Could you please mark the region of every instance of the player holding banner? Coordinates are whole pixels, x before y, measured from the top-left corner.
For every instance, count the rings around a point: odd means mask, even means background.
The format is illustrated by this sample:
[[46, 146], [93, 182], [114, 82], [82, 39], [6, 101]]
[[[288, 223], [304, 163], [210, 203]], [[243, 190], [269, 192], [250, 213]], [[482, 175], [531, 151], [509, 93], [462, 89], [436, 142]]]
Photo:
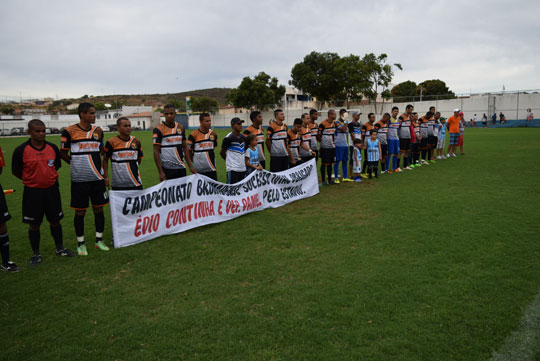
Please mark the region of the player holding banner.
[[[0, 184], [0, 252], [2, 260], [0, 267], [1, 271], [12, 272], [18, 272], [20, 269], [15, 263], [10, 261], [9, 244], [9, 236], [7, 228], [6, 223], [11, 217], [8, 210], [3, 188]], [[2, 173], [5, 163], [1, 147], [0, 148], [0, 174]]]

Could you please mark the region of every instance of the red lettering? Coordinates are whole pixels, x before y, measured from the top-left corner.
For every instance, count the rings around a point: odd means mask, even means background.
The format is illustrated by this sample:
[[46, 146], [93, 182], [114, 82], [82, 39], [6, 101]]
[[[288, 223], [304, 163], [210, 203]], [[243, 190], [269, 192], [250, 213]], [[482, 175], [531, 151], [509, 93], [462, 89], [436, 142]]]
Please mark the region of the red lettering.
[[141, 216], [139, 216], [136, 222], [136, 225], [134, 233], [135, 237], [139, 237], [141, 234]]

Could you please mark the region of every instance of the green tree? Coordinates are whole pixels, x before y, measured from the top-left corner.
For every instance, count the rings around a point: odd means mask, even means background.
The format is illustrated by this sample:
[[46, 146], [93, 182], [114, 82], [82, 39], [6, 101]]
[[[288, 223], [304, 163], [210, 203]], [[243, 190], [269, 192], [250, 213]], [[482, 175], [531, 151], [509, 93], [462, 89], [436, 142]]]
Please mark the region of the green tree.
[[95, 102], [94, 105], [94, 109], [97, 111], [102, 111], [107, 109], [107, 108], [103, 102]]
[[391, 91], [391, 94], [394, 99], [394, 102], [410, 102], [414, 101], [415, 97], [417, 94], [417, 84], [413, 81], [406, 81], [401, 83], [400, 83], [393, 87]]
[[351, 101], [361, 101], [363, 96], [362, 92], [370, 86], [368, 75], [363, 61], [359, 56], [351, 54], [351, 55], [337, 59], [336, 70], [337, 76], [343, 90], [335, 96], [343, 96], [343, 98], [347, 103], [347, 107], [349, 107]]
[[8, 115], [13, 115], [15, 111], [15, 108], [11, 105], [8, 104], [0, 106], [0, 113]]
[[452, 99], [456, 97], [454, 93], [447, 87], [444, 81], [437, 79], [433, 79], [431, 80], [427, 80], [419, 84], [417, 88], [417, 95], [422, 94], [422, 100]]
[[285, 86], [278, 84], [278, 79], [263, 72], [261, 72], [252, 79], [248, 76], [244, 78], [238, 87], [231, 90], [227, 96], [227, 100], [236, 107], [243, 108], [248, 108], [255, 107], [260, 110], [273, 107], [280, 104], [281, 100], [285, 93]]
[[[372, 53], [369, 53], [364, 56], [362, 60], [364, 64], [366, 73], [368, 76], [370, 85], [364, 89], [363, 93], [370, 101], [374, 103], [375, 113], [377, 113], [377, 105], [376, 100], [379, 93], [384, 93], [386, 98], [389, 94], [384, 90], [387, 90], [388, 86], [392, 79], [394, 74], [392, 65], [385, 63], [387, 60], [387, 55], [383, 53], [378, 56]], [[402, 66], [398, 63], [393, 64], [393, 66], [401, 70], [402, 70]]]
[[294, 65], [291, 71], [291, 80], [289, 84], [316, 98], [320, 102], [342, 100], [346, 97], [346, 90], [342, 82], [343, 76], [339, 73], [339, 68], [350, 70], [347, 66], [347, 61], [340, 62], [340, 58], [338, 54], [329, 52], [321, 53], [314, 51], [304, 57], [303, 61]]
[[191, 107], [194, 112], [215, 112], [218, 110], [219, 106], [218, 102], [214, 99], [213, 99], [209, 97], [204, 96], [200, 97], [195, 97], [191, 99]]

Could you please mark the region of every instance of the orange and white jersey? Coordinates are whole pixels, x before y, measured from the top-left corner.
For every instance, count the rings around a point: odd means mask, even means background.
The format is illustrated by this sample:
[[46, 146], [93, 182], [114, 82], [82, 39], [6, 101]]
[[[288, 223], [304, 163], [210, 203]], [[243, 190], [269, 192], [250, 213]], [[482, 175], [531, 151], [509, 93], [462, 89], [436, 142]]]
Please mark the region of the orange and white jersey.
[[259, 159], [257, 160], [261, 161], [265, 161], [264, 143], [264, 134], [262, 128], [257, 128], [252, 125], [249, 125], [243, 133], [246, 137], [251, 134], [255, 135], [257, 140], [257, 147]]
[[141, 145], [139, 140], [132, 136], [128, 141], [122, 139], [118, 136], [115, 136], [107, 141], [105, 145], [105, 157], [111, 160], [112, 176], [111, 183], [112, 187], [125, 188], [134, 187], [138, 187], [142, 185], [142, 183], [139, 171], [139, 164], [138, 162], [143, 156]]
[[267, 129], [267, 136], [271, 141], [271, 150], [270, 155], [274, 157], [279, 157], [288, 156], [287, 145], [286, 146], [287, 138], [287, 126], [283, 123], [280, 127], [276, 122], [272, 122]]
[[336, 126], [335, 122], [330, 123], [329, 119], [325, 119], [319, 126], [319, 133], [321, 137], [320, 143], [322, 148], [329, 149], [335, 148], [334, 138], [336, 130]]
[[[300, 132], [301, 144], [305, 144], [303, 145], [308, 147], [307, 148], [311, 149], [310, 146], [312, 137], [311, 130], [308, 126], [307, 128], [302, 127]], [[309, 157], [312, 153], [307, 151], [301, 146], [300, 145], [299, 152], [301, 157]]]
[[211, 172], [216, 171], [215, 158], [215, 154], [214, 150], [217, 145], [217, 134], [211, 129], [206, 133], [201, 132], [199, 128], [190, 134], [187, 141], [188, 148], [193, 151], [193, 165], [197, 172]]
[[162, 163], [162, 167], [168, 169], [182, 169], [186, 168], [184, 159], [183, 144], [186, 140], [184, 128], [179, 124], [175, 122], [174, 126], [170, 127], [163, 123], [157, 126], [153, 131], [153, 145], [160, 145], [160, 158]]
[[309, 127], [311, 131], [311, 134], [310, 147], [313, 151], [317, 151], [318, 149], [317, 138], [319, 130], [318, 128], [318, 124], [315, 122], [311, 123], [309, 123]]
[[295, 160], [299, 160], [300, 158], [299, 150], [300, 148], [301, 138], [300, 133], [294, 133], [291, 128], [291, 130], [288, 130], [287, 137], [288, 142], [290, 151], [292, 156]]
[[93, 126], [88, 130], [82, 129], [79, 124], [75, 124], [64, 129], [61, 136], [61, 150], [66, 150], [70, 152], [70, 170], [72, 182], [84, 182], [104, 180], [101, 162], [101, 150], [103, 143], [103, 134], [101, 128]]

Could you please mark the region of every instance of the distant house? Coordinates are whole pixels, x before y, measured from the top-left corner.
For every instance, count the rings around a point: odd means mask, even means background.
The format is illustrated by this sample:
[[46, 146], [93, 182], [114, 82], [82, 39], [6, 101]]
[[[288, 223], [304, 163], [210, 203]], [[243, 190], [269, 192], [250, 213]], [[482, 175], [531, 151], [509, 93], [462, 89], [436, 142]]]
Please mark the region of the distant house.
[[129, 119], [130, 119], [132, 128], [139, 128], [143, 130], [150, 129], [158, 125], [160, 121], [160, 112], [141, 112], [143, 113], [138, 113], [123, 115]]

